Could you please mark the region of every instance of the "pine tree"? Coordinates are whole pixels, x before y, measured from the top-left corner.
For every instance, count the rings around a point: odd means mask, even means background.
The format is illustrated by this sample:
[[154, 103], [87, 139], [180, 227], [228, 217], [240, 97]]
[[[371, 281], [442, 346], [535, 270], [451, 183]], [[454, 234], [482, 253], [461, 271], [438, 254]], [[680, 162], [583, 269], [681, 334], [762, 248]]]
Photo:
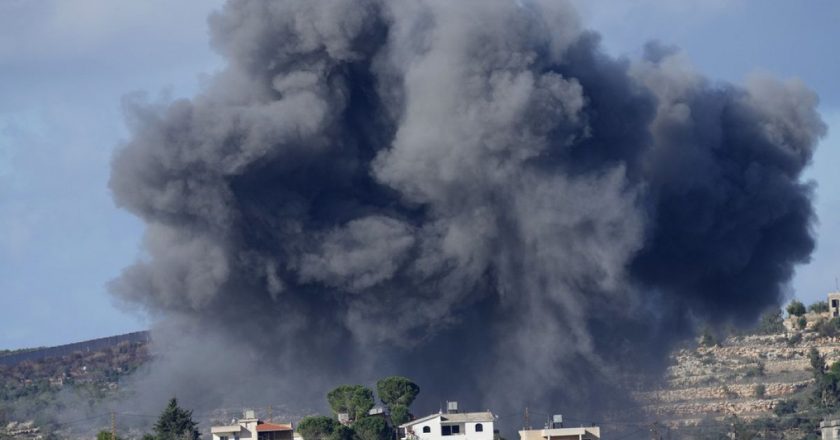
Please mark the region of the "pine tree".
[[155, 440], [198, 440], [199, 436], [198, 430], [196, 429], [197, 423], [192, 420], [192, 411], [183, 409], [178, 406], [177, 399], [173, 397], [158, 419], [154, 426], [154, 434]]

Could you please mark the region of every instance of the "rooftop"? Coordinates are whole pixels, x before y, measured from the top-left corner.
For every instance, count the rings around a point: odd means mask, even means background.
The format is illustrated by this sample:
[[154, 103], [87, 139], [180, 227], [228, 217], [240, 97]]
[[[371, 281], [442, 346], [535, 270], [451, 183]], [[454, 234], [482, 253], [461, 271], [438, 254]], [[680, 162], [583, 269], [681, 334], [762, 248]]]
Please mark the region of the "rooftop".
[[442, 413], [432, 414], [406, 423], [399, 426], [402, 428], [425, 422], [440, 417], [442, 422], [451, 422], [455, 423], [472, 422], [493, 422], [495, 419], [492, 413], [488, 411], [484, 412], [460, 413]]
[[281, 424], [265, 423], [261, 423], [257, 425], [257, 432], [264, 432], [287, 431], [293, 431], [291, 424]]

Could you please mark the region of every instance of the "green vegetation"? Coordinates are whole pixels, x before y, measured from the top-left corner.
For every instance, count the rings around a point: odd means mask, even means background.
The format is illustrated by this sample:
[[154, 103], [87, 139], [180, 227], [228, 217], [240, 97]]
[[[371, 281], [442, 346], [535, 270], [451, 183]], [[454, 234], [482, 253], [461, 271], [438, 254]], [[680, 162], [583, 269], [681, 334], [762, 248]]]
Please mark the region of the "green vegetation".
[[305, 416], [298, 425], [297, 430], [305, 440], [390, 440], [393, 436], [395, 427], [412, 419], [409, 408], [420, 391], [419, 386], [409, 379], [401, 376], [391, 376], [377, 381], [377, 393], [381, 402], [388, 408], [389, 418], [383, 414], [369, 415], [370, 410], [374, 405], [374, 396], [371, 390], [361, 385], [341, 385], [330, 391], [327, 395], [328, 402], [335, 415], [344, 413], [349, 416], [345, 425], [334, 418], [318, 415]]
[[411, 415], [409, 410], [407, 406], [401, 405], [394, 405], [390, 410], [390, 414], [392, 422], [395, 426], [401, 425], [411, 420]]
[[771, 310], [762, 315], [760, 319], [759, 324], [756, 330], [757, 334], [775, 334], [785, 332], [781, 310]]
[[111, 432], [102, 430], [104, 431], [102, 431], [98, 432], [96, 436], [96, 440], [124, 440], [119, 435], [115, 436], [113, 436]]
[[358, 440], [387, 440], [393, 437], [391, 429], [383, 417], [365, 417], [358, 420], [353, 424], [352, 428]]
[[396, 427], [411, 420], [411, 416], [409, 408], [419, 393], [420, 389], [418, 385], [409, 379], [401, 376], [391, 376], [377, 381], [377, 393], [381, 401], [389, 410], [392, 422]]
[[808, 312], [819, 313], [829, 312], [829, 307], [827, 301], [818, 301], [808, 306]]
[[401, 376], [392, 376], [382, 379], [377, 382], [377, 392], [381, 401], [390, 408], [396, 405], [401, 405], [407, 407], [411, 405], [419, 393], [420, 389], [418, 385], [413, 382], [409, 379]]
[[806, 313], [806, 309], [803, 303], [797, 300], [792, 300], [788, 305], [786, 309], [789, 316], [794, 316], [798, 317], [802, 316]]
[[196, 440], [200, 437], [197, 428], [197, 423], [192, 420], [192, 411], [184, 409], [178, 406], [177, 399], [173, 397], [161, 414], [154, 426], [154, 432], [153, 436], [154, 440]]
[[840, 332], [840, 318], [835, 317], [829, 320], [821, 319], [815, 324], [814, 329], [820, 337], [832, 337], [837, 336]]
[[373, 392], [369, 389], [361, 385], [341, 385], [328, 393], [327, 398], [329, 405], [336, 414], [342, 413], [346, 413], [352, 422], [367, 415], [374, 405], [374, 399]]
[[[10, 420], [33, 419], [43, 431], [52, 422], [55, 414], [65, 409], [67, 397], [73, 396], [76, 406], [80, 403], [89, 409], [102, 402], [122, 393], [121, 382], [129, 375], [150, 359], [145, 342], [122, 342], [110, 347], [95, 351], [76, 351], [63, 356], [30, 361], [25, 361], [12, 365], [0, 365], [0, 421]], [[63, 394], [65, 398], [59, 398], [59, 394]]]
[[[308, 416], [303, 418], [297, 426], [297, 430], [305, 440], [324, 440], [333, 437], [331, 437], [340, 425], [334, 419], [324, 416]], [[339, 434], [336, 438], [342, 438]]]

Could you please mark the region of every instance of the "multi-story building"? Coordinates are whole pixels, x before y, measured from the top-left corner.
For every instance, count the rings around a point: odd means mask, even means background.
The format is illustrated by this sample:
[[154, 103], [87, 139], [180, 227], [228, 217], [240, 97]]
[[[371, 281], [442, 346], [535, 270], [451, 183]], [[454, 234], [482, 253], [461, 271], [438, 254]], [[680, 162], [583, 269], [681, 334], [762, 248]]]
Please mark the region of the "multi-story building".
[[519, 432], [520, 440], [595, 440], [600, 439], [600, 428], [596, 426], [568, 428], [563, 426], [563, 416], [558, 414], [553, 416], [552, 421], [546, 425], [544, 429], [524, 429]]
[[264, 422], [256, 417], [254, 411], [246, 410], [243, 419], [234, 420], [230, 425], [222, 426], [215, 426], [211, 427], [212, 440], [293, 440], [293, 426], [290, 424], [279, 424]]
[[600, 428], [594, 426], [590, 427], [580, 427], [533, 429], [519, 431], [520, 440], [595, 440], [600, 439]]
[[399, 426], [400, 433], [403, 440], [493, 440], [495, 416], [490, 411], [464, 413], [458, 412], [457, 402], [448, 402], [446, 413], [439, 413], [420, 418]]

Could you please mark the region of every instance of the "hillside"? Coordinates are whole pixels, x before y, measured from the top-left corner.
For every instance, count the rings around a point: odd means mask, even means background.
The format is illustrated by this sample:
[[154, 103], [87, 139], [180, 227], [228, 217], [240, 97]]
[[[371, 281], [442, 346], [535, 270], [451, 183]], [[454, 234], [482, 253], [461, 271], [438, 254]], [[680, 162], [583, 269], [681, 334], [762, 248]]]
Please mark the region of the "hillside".
[[[675, 438], [717, 438], [741, 430], [744, 434], [738, 438], [814, 438], [819, 421], [833, 410], [819, 407], [813, 398], [817, 386], [810, 356], [813, 348], [822, 356], [829, 367], [840, 360], [840, 320], [830, 318], [826, 312], [809, 312], [801, 318], [770, 317], [750, 333], [736, 333], [718, 337], [706, 333], [696, 344], [673, 351], [663, 387], [637, 392], [636, 397], [653, 420], [657, 420]], [[62, 409], [61, 393], [73, 393], [91, 406], [120, 392], [122, 382], [149, 359], [148, 334], [138, 333], [94, 340], [65, 346], [0, 353], [0, 437], [37, 438], [50, 429], [50, 415]], [[220, 419], [231, 417], [226, 413]]]
[[49, 428], [53, 419], [52, 414], [65, 410], [66, 401], [83, 402], [90, 407], [119, 392], [121, 382], [150, 358], [147, 349], [148, 335], [142, 332], [53, 347], [9, 352], [0, 356], [0, 429], [0, 438], [14, 433], [25, 436], [33, 433], [34, 428]]
[[840, 360], [840, 338], [837, 330], [840, 324], [837, 319], [831, 320], [827, 313], [810, 312], [804, 315], [804, 320], [795, 317], [789, 318], [768, 334], [745, 334], [731, 335], [719, 340], [701, 341], [696, 347], [677, 350], [671, 356], [672, 364], [667, 373], [666, 384], [663, 388], [638, 393], [637, 398], [644, 403], [650, 414], [680, 434], [680, 438], [714, 438], [713, 432], [722, 431], [731, 432], [737, 424], [753, 433], [745, 438], [810, 438], [816, 434], [815, 429], [821, 419], [833, 411], [829, 408], [821, 408], [812, 398], [817, 388], [809, 354], [813, 348], [823, 356], [828, 367]]

